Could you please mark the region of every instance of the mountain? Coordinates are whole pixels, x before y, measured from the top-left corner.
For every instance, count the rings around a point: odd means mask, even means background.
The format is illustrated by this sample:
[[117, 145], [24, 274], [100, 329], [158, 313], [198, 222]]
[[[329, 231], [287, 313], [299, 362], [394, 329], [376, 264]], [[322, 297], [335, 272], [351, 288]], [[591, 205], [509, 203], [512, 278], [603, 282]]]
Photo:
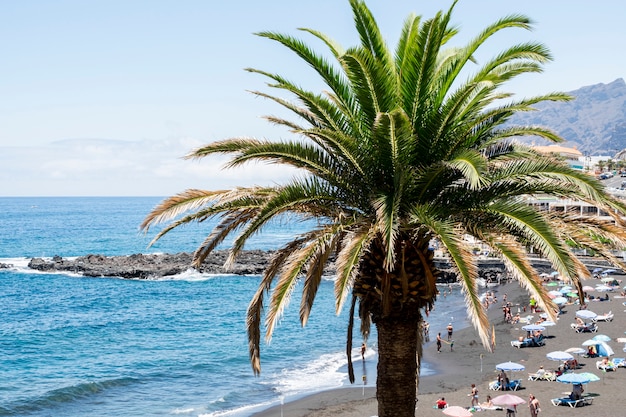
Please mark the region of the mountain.
[[[585, 155], [613, 155], [626, 148], [626, 84], [624, 79], [620, 78], [608, 84], [597, 84], [583, 87], [567, 93], [576, 98], [569, 102], [544, 102], [535, 106], [538, 111], [518, 114], [510, 120], [512, 124], [533, 125], [545, 126], [555, 131], [567, 141], [563, 145], [569, 147], [575, 147]], [[525, 139], [524, 143], [531, 143], [537, 145], [547, 145], [546, 141], [538, 139]]]

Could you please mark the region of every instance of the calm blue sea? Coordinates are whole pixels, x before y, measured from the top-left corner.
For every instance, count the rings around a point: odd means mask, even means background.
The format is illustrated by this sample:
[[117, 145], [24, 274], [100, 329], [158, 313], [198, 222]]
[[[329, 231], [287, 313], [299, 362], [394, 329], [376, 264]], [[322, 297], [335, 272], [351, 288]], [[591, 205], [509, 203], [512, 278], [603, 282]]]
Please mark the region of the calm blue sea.
[[[208, 227], [189, 226], [164, 238], [153, 247], [146, 248], [154, 233], [143, 235], [137, 227], [149, 211], [160, 202], [160, 198], [110, 198], [50, 197], [46, 198], [0, 198], [0, 262], [14, 265], [9, 269], [0, 269], [0, 416], [116, 416], [248, 416], [267, 407], [314, 392], [348, 385], [345, 352], [347, 310], [337, 317], [334, 313], [332, 277], [323, 283], [307, 327], [301, 328], [298, 321], [298, 298], [293, 299], [270, 344], [262, 346], [262, 375], [254, 378], [248, 360], [244, 312], [260, 280], [259, 276], [203, 275], [191, 271], [163, 280], [127, 280], [112, 278], [87, 278], [74, 275], [37, 273], [26, 268], [31, 257], [78, 256], [94, 253], [109, 255], [144, 253], [192, 251], [208, 232]], [[457, 328], [463, 325], [464, 305], [457, 290], [451, 296], [441, 297], [430, 319], [432, 332], [442, 331], [449, 320], [456, 318]], [[247, 249], [275, 249], [305, 228], [306, 224], [277, 223], [265, 233], [252, 239]], [[376, 333], [369, 340], [365, 367], [360, 366], [360, 336], [355, 333], [353, 355], [359, 385], [365, 372], [368, 384], [375, 385]]]

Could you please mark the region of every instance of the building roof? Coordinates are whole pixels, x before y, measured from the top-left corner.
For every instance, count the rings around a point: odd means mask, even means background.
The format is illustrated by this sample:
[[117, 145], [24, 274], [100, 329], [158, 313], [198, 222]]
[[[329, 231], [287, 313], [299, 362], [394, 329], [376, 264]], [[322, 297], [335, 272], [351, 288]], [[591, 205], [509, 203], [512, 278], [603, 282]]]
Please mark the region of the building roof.
[[547, 146], [535, 146], [532, 148], [541, 153], [548, 154], [548, 153], [557, 154], [562, 156], [571, 158], [576, 159], [583, 156], [581, 152], [575, 148], [571, 148], [558, 145], [549, 145]]

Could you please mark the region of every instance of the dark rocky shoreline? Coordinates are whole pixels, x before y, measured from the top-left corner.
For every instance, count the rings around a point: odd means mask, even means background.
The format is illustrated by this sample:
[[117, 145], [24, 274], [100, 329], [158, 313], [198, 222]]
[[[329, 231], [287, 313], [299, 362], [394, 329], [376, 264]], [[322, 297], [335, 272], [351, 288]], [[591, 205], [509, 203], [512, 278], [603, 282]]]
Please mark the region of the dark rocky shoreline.
[[[191, 269], [192, 259], [192, 254], [183, 252], [175, 254], [135, 254], [127, 256], [105, 256], [92, 254], [70, 259], [56, 256], [51, 259], [34, 258], [30, 260], [28, 267], [35, 270], [49, 272], [70, 272], [90, 277], [118, 277], [130, 279], [150, 279], [176, 275]], [[211, 254], [198, 270], [200, 273], [215, 274], [230, 273], [240, 275], [261, 275], [266, 266], [273, 252], [257, 250], [243, 251], [232, 268], [226, 271], [223, 266], [227, 257], [227, 251], [217, 251]]]
[[[125, 256], [108, 256], [92, 254], [75, 258], [65, 258], [58, 256], [51, 258], [32, 258], [27, 266], [34, 270], [46, 272], [69, 272], [89, 277], [117, 277], [129, 279], [156, 279], [179, 274], [191, 269], [192, 259], [192, 254], [183, 252], [175, 254], [136, 254]], [[225, 270], [223, 266], [227, 258], [228, 250], [214, 251], [197, 270], [201, 273], [214, 274], [262, 275], [275, 251], [252, 250], [242, 251], [234, 264], [229, 270]], [[507, 280], [504, 265], [500, 260], [492, 258], [479, 260], [479, 276], [487, 282], [499, 282]], [[437, 282], [444, 283], [457, 282], [457, 275], [445, 259], [436, 259], [435, 263], [440, 272]], [[544, 259], [533, 259], [532, 263], [539, 272], [551, 272], [550, 263]], [[607, 262], [594, 258], [592, 265], [607, 267]], [[334, 274], [332, 260], [327, 267], [327, 274]], [[0, 269], [13, 267], [12, 265], [0, 263]], [[588, 259], [586, 264], [593, 260]]]

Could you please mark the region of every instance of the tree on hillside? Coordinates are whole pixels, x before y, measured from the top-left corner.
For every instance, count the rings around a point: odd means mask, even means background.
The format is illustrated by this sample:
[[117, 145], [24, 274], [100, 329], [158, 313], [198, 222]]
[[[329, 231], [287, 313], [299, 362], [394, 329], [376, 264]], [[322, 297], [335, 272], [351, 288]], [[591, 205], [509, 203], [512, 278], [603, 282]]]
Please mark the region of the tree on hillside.
[[465, 236], [477, 238], [503, 259], [510, 272], [549, 313], [553, 306], [523, 248], [530, 246], [550, 260], [555, 270], [580, 288], [579, 279], [590, 273], [564, 243], [570, 239], [619, 263], [596, 238], [600, 235], [621, 246], [625, 243], [624, 222], [616, 214], [612, 223], [565, 213], [546, 213], [525, 204], [526, 195], [546, 194], [583, 200], [603, 208], [609, 214], [625, 207], [605, 193], [599, 181], [549, 156], [515, 143], [514, 138], [531, 134], [557, 143], [562, 140], [549, 129], [535, 126], [508, 126], [504, 124], [515, 112], [532, 110], [534, 104], [547, 100], [568, 100], [562, 92], [516, 100], [500, 88], [508, 81], [524, 73], [537, 73], [551, 57], [546, 47], [537, 43], [515, 44], [478, 66], [473, 58], [492, 36], [503, 30], [531, 28], [530, 19], [519, 14], [505, 17], [488, 26], [464, 46], [449, 46], [459, 31], [450, 23], [454, 5], [428, 19], [413, 15], [407, 17], [395, 50], [389, 50], [370, 11], [362, 0], [350, 0], [360, 44], [346, 49], [315, 29], [301, 29], [326, 44], [331, 60], [292, 36], [273, 32], [258, 33], [294, 52], [317, 73], [327, 88], [321, 92], [308, 91], [280, 74], [254, 69], [247, 69], [269, 79], [269, 87], [293, 96], [294, 102], [260, 90], [253, 93], [290, 110], [295, 120], [268, 115], [268, 121], [289, 128], [294, 139], [281, 141], [235, 138], [214, 142], [191, 152], [187, 158], [201, 158], [216, 154], [230, 154], [229, 168], [256, 161], [291, 166], [303, 173], [283, 184], [210, 191], [191, 189], [166, 199], [147, 216], [141, 227], [147, 231], [154, 223], [169, 222], [154, 240], [183, 224], [215, 218], [220, 220], [194, 254], [196, 266], [228, 236], [235, 234], [227, 266], [235, 260], [250, 236], [261, 232], [268, 222], [290, 213], [305, 219], [318, 219], [314, 226], [276, 251], [248, 308], [247, 326], [250, 358], [254, 373], [261, 373], [261, 335], [270, 338], [299, 280], [303, 281], [300, 320], [306, 325], [328, 259], [336, 259], [335, 295], [337, 312], [347, 303], [350, 309], [347, 348], [350, 376], [354, 381], [351, 363], [353, 316], [358, 313], [361, 332], [366, 338], [373, 322], [378, 335], [377, 397], [380, 417], [414, 416], [422, 346], [420, 323], [426, 311], [435, 304], [437, 293], [435, 284], [438, 273], [429, 244], [436, 239], [454, 264], [466, 299], [468, 315], [487, 350], [491, 345], [490, 327], [477, 290], [478, 263]]

